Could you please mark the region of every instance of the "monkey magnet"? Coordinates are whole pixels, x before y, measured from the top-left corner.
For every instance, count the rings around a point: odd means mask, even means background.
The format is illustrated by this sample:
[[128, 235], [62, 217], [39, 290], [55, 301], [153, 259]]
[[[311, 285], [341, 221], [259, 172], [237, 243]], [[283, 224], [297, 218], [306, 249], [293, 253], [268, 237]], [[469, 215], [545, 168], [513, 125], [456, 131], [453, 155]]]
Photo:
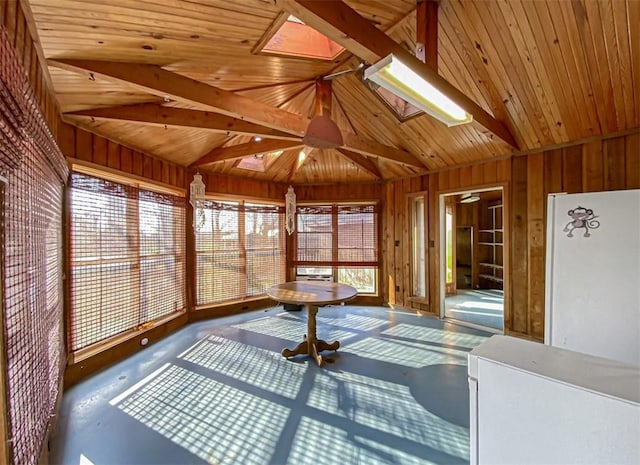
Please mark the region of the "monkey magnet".
[[566, 225], [562, 231], [567, 233], [567, 237], [573, 237], [573, 232], [577, 229], [584, 229], [583, 237], [587, 238], [591, 236], [590, 230], [598, 229], [601, 223], [595, 218], [598, 218], [591, 209], [579, 206], [566, 212], [572, 219]]

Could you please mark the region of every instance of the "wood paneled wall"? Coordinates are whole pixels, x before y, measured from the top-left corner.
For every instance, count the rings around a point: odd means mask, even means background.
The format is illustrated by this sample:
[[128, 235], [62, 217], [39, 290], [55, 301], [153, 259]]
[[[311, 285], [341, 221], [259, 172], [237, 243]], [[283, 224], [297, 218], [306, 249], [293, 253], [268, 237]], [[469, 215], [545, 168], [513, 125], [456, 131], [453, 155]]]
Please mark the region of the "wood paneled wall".
[[[77, 127], [58, 121], [57, 129], [58, 143], [63, 153], [67, 157], [94, 164], [157, 182], [181, 188], [187, 188], [192, 179], [192, 170], [132, 149]], [[246, 198], [275, 200], [284, 202], [288, 184], [263, 181], [237, 177], [202, 174], [207, 193]], [[308, 186], [294, 186], [298, 202], [349, 201], [380, 200], [382, 185], [379, 183], [359, 183], [357, 184], [347, 184]]]
[[57, 137], [58, 106], [51, 92], [50, 80], [44, 69], [41, 57], [32, 36], [35, 27], [31, 18], [29, 6], [22, 0], [0, 0], [0, 22], [6, 30], [10, 42], [18, 54], [20, 63], [28, 76], [30, 84], [42, 113], [52, 134]]
[[[382, 183], [359, 183], [355, 184], [307, 185], [294, 185], [297, 203], [310, 202], [340, 202], [363, 201], [379, 201], [381, 197]], [[270, 199], [284, 202], [285, 197], [289, 184], [262, 181], [235, 177], [211, 175], [203, 175], [207, 193], [254, 198]]]
[[332, 202], [371, 201], [380, 201], [382, 190], [382, 183], [355, 183], [353, 184], [326, 185], [294, 186], [298, 202], [312, 202], [316, 201], [321, 202], [327, 201]]
[[58, 125], [58, 143], [62, 152], [66, 157], [92, 163], [128, 174], [134, 175], [175, 187], [184, 188], [188, 185], [186, 181], [187, 176], [185, 168], [131, 149], [100, 136], [75, 127], [60, 121]]
[[514, 158], [512, 166], [511, 255], [511, 320], [509, 330], [526, 334], [541, 340], [544, 335], [545, 260], [546, 246], [546, 200], [549, 193], [557, 192], [578, 193], [640, 188], [640, 132], [635, 134], [607, 139], [601, 139], [579, 145]]
[[[546, 199], [549, 192], [575, 193], [640, 188], [640, 133], [636, 132], [628, 135], [596, 140], [567, 147], [439, 172], [424, 176], [387, 183], [382, 190], [384, 199], [382, 232], [383, 266], [383, 296], [391, 305], [439, 314], [440, 297], [439, 292], [439, 236], [438, 198], [440, 194], [496, 186], [504, 187], [505, 239], [509, 253], [505, 253], [505, 327], [507, 333], [526, 335], [541, 341], [544, 335], [545, 249]], [[421, 191], [428, 192], [429, 212], [428, 234], [429, 246], [429, 305], [411, 302], [410, 249], [408, 209], [408, 194]]]

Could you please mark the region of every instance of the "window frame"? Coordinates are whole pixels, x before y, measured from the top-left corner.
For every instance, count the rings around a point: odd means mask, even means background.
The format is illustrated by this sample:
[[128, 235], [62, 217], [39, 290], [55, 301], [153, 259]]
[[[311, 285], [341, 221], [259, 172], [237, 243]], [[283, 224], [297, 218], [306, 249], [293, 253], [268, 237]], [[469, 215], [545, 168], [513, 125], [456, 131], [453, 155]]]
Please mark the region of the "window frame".
[[[300, 273], [298, 269], [319, 268], [331, 269], [331, 281], [339, 283], [341, 270], [359, 269], [372, 270], [373, 291], [369, 292], [362, 290], [358, 291], [360, 295], [378, 296], [380, 292], [380, 216], [380, 205], [378, 201], [364, 201], [360, 202], [326, 202], [298, 203], [296, 210], [296, 229], [293, 235], [292, 246], [292, 256], [291, 265], [295, 279], [320, 280], [327, 280], [328, 275], [318, 276], [306, 273]], [[367, 261], [341, 261], [339, 257], [340, 251], [350, 249], [340, 248], [339, 239], [339, 211], [341, 207], [373, 207], [375, 239], [374, 249], [375, 253], [375, 260]], [[300, 230], [298, 219], [298, 208], [314, 208], [331, 208], [331, 232], [321, 233], [313, 232], [309, 234], [331, 234], [331, 260], [321, 260], [317, 261], [307, 260], [298, 260], [298, 254], [301, 234], [308, 234]]]
[[[148, 191], [153, 194], [170, 195], [184, 199], [184, 211], [181, 218], [173, 218], [172, 254], [165, 251], [154, 253], [143, 253], [140, 226], [141, 204], [147, 200], [139, 196], [132, 202], [135, 213], [130, 214], [126, 221], [127, 229], [137, 230], [131, 249], [135, 251], [134, 256], [121, 256], [105, 259], [90, 260], [78, 263], [73, 257], [73, 198], [71, 182], [68, 187], [66, 216], [68, 227], [67, 249], [68, 299], [68, 310], [66, 320], [67, 344], [72, 364], [116, 345], [141, 332], [160, 325], [179, 317], [187, 312], [188, 306], [186, 287], [187, 283], [187, 244], [186, 217], [189, 206], [186, 200], [185, 190], [147, 180], [133, 175], [129, 176], [108, 168], [97, 167], [90, 163], [74, 162], [69, 163], [70, 176], [76, 173], [133, 188], [140, 192]], [[140, 303], [142, 299], [143, 287], [143, 277], [145, 262], [150, 263], [168, 257], [174, 257], [173, 266], [176, 270], [175, 280], [177, 284], [174, 291], [181, 296], [182, 305], [174, 311], [149, 319], [145, 316], [150, 309], [139, 304], [135, 313], [130, 320], [138, 322], [129, 328], [74, 349], [74, 303], [73, 299], [74, 285], [74, 269], [86, 266], [106, 265], [128, 266], [133, 280], [139, 284], [130, 290], [135, 296], [132, 301]]]
[[[240, 292], [228, 299], [201, 301], [199, 286], [201, 281], [198, 272], [198, 257], [202, 252], [214, 256], [215, 251], [205, 252], [199, 251], [197, 232], [194, 228], [194, 293], [195, 297], [194, 309], [198, 310], [227, 305], [237, 302], [266, 298], [266, 292], [255, 294], [250, 293], [249, 266], [249, 259], [252, 252], [276, 250], [271, 248], [249, 248], [247, 241], [246, 220], [247, 213], [251, 213], [251, 207], [264, 207], [277, 209], [278, 217], [278, 255], [280, 255], [279, 274], [276, 284], [285, 280], [287, 255], [286, 245], [287, 241], [284, 220], [284, 202], [279, 200], [256, 198], [247, 198], [243, 197], [206, 194], [205, 202], [233, 203], [238, 205], [238, 219], [237, 223], [238, 245], [238, 250], [225, 249], [225, 253], [234, 252], [238, 254], [241, 281], [240, 286]], [[249, 205], [249, 209], [244, 208]]]
[[[428, 201], [428, 191], [407, 194], [410, 229], [409, 235], [410, 247], [410, 268], [411, 290], [410, 299], [415, 302], [428, 303], [430, 295], [429, 290], [429, 249], [428, 245], [429, 221], [428, 210], [429, 206]], [[416, 223], [417, 207], [416, 199], [422, 199], [422, 212], [423, 241], [420, 249], [416, 250], [417, 245], [416, 242], [420, 238], [415, 229], [418, 225]], [[422, 273], [416, 272], [416, 267], [420, 265], [421, 260], [424, 267]], [[424, 295], [418, 295], [417, 290], [421, 284], [424, 290]], [[421, 283], [416, 282], [421, 276], [425, 281]], [[421, 257], [416, 257], [421, 254]]]

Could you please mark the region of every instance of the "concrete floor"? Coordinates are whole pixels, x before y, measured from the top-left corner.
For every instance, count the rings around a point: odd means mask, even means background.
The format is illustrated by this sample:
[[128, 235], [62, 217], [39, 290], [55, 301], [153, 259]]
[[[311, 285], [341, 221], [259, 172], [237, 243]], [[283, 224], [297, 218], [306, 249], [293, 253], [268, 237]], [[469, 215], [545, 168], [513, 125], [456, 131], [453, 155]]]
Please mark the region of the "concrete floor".
[[306, 331], [306, 312], [283, 312], [281, 307], [193, 324], [66, 391], [51, 446], [50, 463], [81, 465], [169, 464], [308, 465], [469, 463], [468, 385], [466, 375], [467, 353], [490, 334], [383, 307], [338, 306], [321, 308], [318, 317], [318, 336], [327, 340], [339, 339], [343, 346], [336, 352], [325, 352], [327, 363], [321, 368], [304, 355], [288, 360], [279, 356], [282, 347], [294, 347]]
[[458, 289], [456, 295], [450, 296], [445, 298], [445, 317], [503, 331], [504, 321], [504, 291], [492, 289]]

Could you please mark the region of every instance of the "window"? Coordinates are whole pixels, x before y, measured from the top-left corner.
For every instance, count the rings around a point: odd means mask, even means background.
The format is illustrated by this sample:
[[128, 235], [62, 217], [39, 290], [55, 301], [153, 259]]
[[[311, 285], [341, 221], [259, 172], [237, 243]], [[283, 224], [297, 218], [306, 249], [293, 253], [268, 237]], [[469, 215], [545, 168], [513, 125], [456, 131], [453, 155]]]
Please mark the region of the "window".
[[72, 350], [77, 350], [108, 338], [185, 309], [184, 287], [185, 267], [185, 198], [175, 195], [156, 192], [75, 172], [71, 176], [71, 222], [71, 307], [70, 342]]
[[411, 226], [411, 268], [412, 290], [412, 297], [423, 299], [427, 298], [427, 265], [426, 233], [427, 229], [426, 200], [426, 194], [416, 194], [409, 197], [409, 202]]
[[445, 214], [446, 240], [446, 284], [453, 284], [453, 261], [454, 263], [453, 237], [454, 233], [453, 228], [453, 208], [451, 205], [447, 205]]
[[298, 276], [311, 278], [315, 271], [321, 272], [314, 277], [330, 275], [334, 281], [354, 286], [361, 293], [377, 293], [378, 245], [378, 218], [376, 205], [368, 204], [366, 205], [335, 205], [297, 206], [297, 228], [295, 236], [294, 264]]
[[282, 206], [235, 201], [207, 200], [202, 203], [196, 226], [197, 305], [215, 304], [264, 294], [267, 288], [285, 280], [285, 271], [284, 210]]

